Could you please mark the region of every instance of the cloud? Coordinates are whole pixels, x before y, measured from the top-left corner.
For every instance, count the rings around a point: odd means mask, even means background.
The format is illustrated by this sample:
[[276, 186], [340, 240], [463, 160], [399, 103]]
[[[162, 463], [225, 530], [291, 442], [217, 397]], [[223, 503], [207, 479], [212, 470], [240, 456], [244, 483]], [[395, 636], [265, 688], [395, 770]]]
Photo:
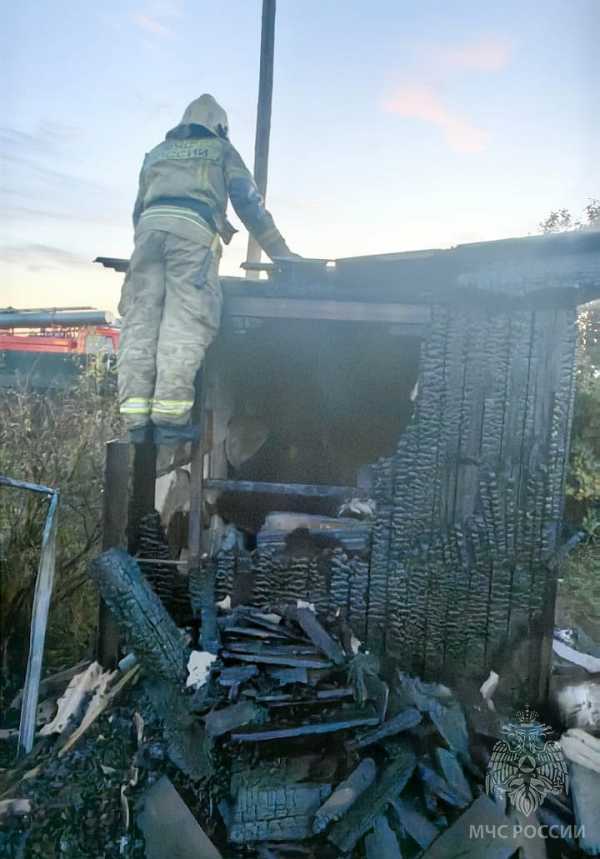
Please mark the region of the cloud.
[[132, 21], [143, 31], [150, 34], [164, 38], [172, 38], [175, 32], [169, 27], [159, 21], [156, 17], [142, 12], [135, 12], [131, 14]]
[[435, 125], [440, 129], [451, 148], [460, 153], [479, 153], [486, 147], [490, 134], [469, 118], [448, 105], [441, 89], [462, 73], [498, 72], [507, 66], [511, 58], [512, 42], [504, 36], [487, 35], [459, 44], [422, 43], [417, 49], [412, 75], [394, 89], [391, 97], [384, 101], [384, 109], [405, 119], [415, 119]]
[[393, 96], [384, 102], [384, 109], [405, 119], [415, 119], [432, 124], [441, 129], [448, 143], [455, 151], [463, 153], [476, 153], [483, 150], [488, 140], [488, 132], [478, 127], [468, 119], [453, 111], [446, 105], [438, 92], [431, 86], [414, 83], [407, 83], [397, 88]]
[[81, 139], [83, 131], [82, 127], [46, 118], [42, 118], [38, 124], [36, 132], [37, 137], [43, 139], [46, 144], [50, 141], [54, 145], [58, 146], [76, 141]]
[[25, 132], [11, 126], [0, 126], [0, 152], [13, 150], [18, 153], [53, 155], [60, 154], [61, 149], [67, 144], [80, 138], [83, 129], [76, 126], [72, 126], [46, 119], [42, 119], [34, 130], [30, 132]]
[[510, 60], [512, 51], [512, 43], [507, 39], [495, 36], [481, 38], [456, 47], [438, 46], [431, 49], [431, 60], [446, 69], [482, 71], [493, 72], [499, 71], [507, 66]]
[[[115, 222], [123, 213], [119, 211], [104, 211], [101, 215], [96, 208], [92, 207], [90, 212], [83, 211], [79, 208], [72, 211], [65, 211], [13, 205], [4, 207], [0, 206], [0, 223], [8, 224], [17, 222], [23, 222], [31, 224], [37, 224], [41, 221], [50, 221], [98, 224], [108, 226], [114, 226]], [[3, 194], [9, 195], [14, 193], [9, 189], [0, 189], [0, 199]]]
[[176, 34], [170, 25], [170, 20], [181, 17], [183, 13], [183, 5], [181, 0], [151, 0], [141, 8], [130, 13], [131, 20], [143, 33], [162, 38], [173, 38]]
[[24, 132], [14, 128], [8, 127], [0, 127], [0, 153], [11, 149], [35, 151], [35, 152], [44, 151], [44, 141], [37, 135]]
[[184, 0], [153, 0], [149, 7], [152, 14], [157, 17], [181, 17], [183, 14]]
[[13, 231], [13, 227], [27, 228], [29, 235], [36, 236], [50, 223], [62, 223], [66, 229], [79, 224], [109, 225], [121, 222], [128, 207], [121, 189], [112, 189], [102, 181], [72, 172], [73, 160], [70, 156], [70, 141], [77, 140], [82, 132], [78, 128], [42, 120], [35, 128], [25, 130], [9, 126], [0, 127], [0, 224], [4, 233]]
[[21, 243], [10, 246], [6, 246], [0, 249], [0, 263], [11, 265], [17, 265], [25, 268], [29, 271], [37, 271], [70, 268], [79, 268], [89, 265], [90, 261], [82, 256], [59, 247], [37, 243]]
[[18, 155], [8, 151], [0, 150], [0, 163], [5, 162], [6, 166], [11, 165], [11, 170], [17, 170], [22, 168], [37, 179], [62, 187], [91, 192], [102, 192], [106, 188], [101, 184], [66, 172], [54, 170], [38, 163], [34, 159]]
[[[78, 139], [82, 132], [80, 128], [42, 120], [33, 131], [26, 131], [8, 126], [0, 126], [0, 171], [3, 193], [32, 198], [37, 202], [46, 194], [61, 192], [87, 194], [106, 193], [106, 186], [102, 183], [79, 176], [69, 170], [75, 160], [68, 144]], [[60, 169], [65, 164], [69, 169]]]

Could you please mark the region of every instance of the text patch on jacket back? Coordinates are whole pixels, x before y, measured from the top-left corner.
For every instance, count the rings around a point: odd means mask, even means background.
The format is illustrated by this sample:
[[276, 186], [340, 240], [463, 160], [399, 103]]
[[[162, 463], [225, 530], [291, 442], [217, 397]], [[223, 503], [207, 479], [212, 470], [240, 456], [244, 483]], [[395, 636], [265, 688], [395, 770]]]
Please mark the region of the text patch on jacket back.
[[217, 141], [212, 141], [192, 139], [180, 141], [166, 141], [160, 144], [147, 154], [145, 159], [144, 168], [150, 167], [159, 161], [174, 160], [199, 159], [210, 162], [215, 165], [222, 163], [222, 148]]

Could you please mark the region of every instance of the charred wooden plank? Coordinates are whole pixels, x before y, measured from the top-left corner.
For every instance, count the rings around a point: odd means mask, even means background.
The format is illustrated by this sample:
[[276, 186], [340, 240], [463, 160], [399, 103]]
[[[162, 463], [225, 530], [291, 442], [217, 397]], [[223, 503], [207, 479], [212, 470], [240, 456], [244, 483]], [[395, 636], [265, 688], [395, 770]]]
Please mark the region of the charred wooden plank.
[[465, 716], [461, 706], [455, 700], [451, 700], [445, 704], [432, 698], [426, 711], [440, 734], [452, 750], [465, 759], [469, 759], [469, 736]]
[[321, 701], [334, 700], [351, 697], [354, 695], [354, 689], [351, 687], [341, 687], [334, 689], [316, 690], [316, 698]]
[[388, 708], [390, 691], [389, 686], [376, 675], [368, 673], [364, 675], [364, 683], [368, 698], [375, 704], [381, 723], [385, 720]]
[[230, 624], [237, 624], [242, 620], [259, 626], [264, 625], [268, 628], [279, 629], [283, 627], [282, 623], [283, 617], [281, 613], [264, 611], [258, 608], [243, 603], [238, 605], [227, 615], [220, 619], [225, 625]]
[[287, 641], [290, 636], [283, 634], [279, 631], [271, 631], [247, 625], [248, 626], [226, 626], [224, 630], [224, 636], [228, 638], [231, 637], [236, 638], [254, 638], [262, 640], [268, 640], [273, 639]]
[[217, 562], [215, 558], [208, 557], [199, 559], [196, 566], [190, 570], [190, 581], [193, 577], [198, 583], [195, 589], [199, 602], [194, 607], [195, 613], [199, 612], [201, 620], [201, 636], [203, 649], [210, 653], [216, 654], [220, 646], [220, 638], [217, 620], [215, 590], [216, 586]]
[[303, 783], [291, 785], [241, 786], [237, 793], [228, 828], [229, 839], [234, 845], [262, 841], [284, 841], [303, 840], [312, 836], [311, 823], [314, 813], [331, 792], [331, 785]]
[[336, 665], [342, 665], [345, 661], [345, 656], [342, 648], [329, 634], [320, 623], [313, 611], [306, 607], [292, 607], [286, 611], [286, 615], [297, 623], [304, 632], [317, 648], [321, 651]]
[[386, 766], [373, 786], [359, 798], [356, 803], [340, 822], [335, 824], [328, 836], [330, 841], [337, 846], [340, 851], [351, 851], [362, 836], [372, 828], [378, 816], [384, 812], [389, 803], [401, 793], [414, 771], [416, 763], [416, 758], [413, 751], [404, 747], [393, 760]]
[[372, 758], [365, 758], [360, 763], [350, 774], [346, 779], [339, 784], [331, 795], [316, 813], [313, 823], [313, 832], [317, 834], [324, 830], [331, 822], [339, 820], [352, 806], [365, 790], [371, 786], [376, 776], [376, 765]]
[[268, 615], [242, 607], [238, 607], [229, 615], [219, 618], [219, 626], [228, 634], [234, 632], [239, 635], [252, 635], [253, 632], [257, 633], [264, 632], [269, 634], [275, 639], [287, 640], [293, 643], [309, 643], [308, 639], [296, 630], [292, 630], [286, 625], [275, 620], [279, 616], [274, 614]]
[[357, 701], [362, 703], [369, 698], [369, 691], [367, 687], [366, 678], [369, 676], [377, 676], [380, 670], [380, 664], [378, 658], [372, 654], [359, 652], [349, 661], [348, 668], [348, 679], [353, 684]]
[[328, 701], [336, 701], [353, 697], [353, 689], [349, 687], [343, 687], [339, 689], [323, 690], [316, 690], [313, 694], [308, 697], [301, 697], [300, 695], [291, 693], [278, 693], [260, 694], [256, 696], [256, 701], [260, 703], [266, 703], [273, 706], [312, 706], [321, 704]]
[[438, 747], [435, 752], [436, 758], [444, 778], [446, 781], [458, 795], [463, 796], [466, 804], [470, 803], [473, 799], [473, 795], [468, 781], [465, 776], [462, 768], [455, 754], [444, 748]]
[[195, 695], [192, 699], [180, 693], [179, 689], [174, 689], [161, 680], [157, 681], [149, 676], [144, 685], [144, 689], [148, 696], [154, 710], [162, 721], [164, 738], [167, 742], [167, 751], [170, 759], [180, 770], [194, 780], [204, 779], [212, 775], [212, 760], [210, 756], [210, 748], [211, 742], [207, 737], [204, 726], [193, 713]]
[[433, 792], [447, 803], [458, 808], [464, 808], [470, 803], [470, 797], [465, 796], [464, 792], [453, 784], [450, 784], [430, 767], [423, 762], [419, 762], [418, 767], [418, 772], [420, 777]]
[[[507, 859], [515, 853], [519, 845], [515, 836], [511, 834], [515, 829], [499, 807], [484, 793], [463, 813], [461, 817], [438, 837], [422, 855], [422, 859], [446, 859], [459, 856], [463, 859], [500, 859]], [[507, 837], [501, 839], [494, 834], [501, 825], [507, 833]], [[479, 837], [473, 838], [473, 831], [484, 833]]]
[[375, 729], [352, 740], [348, 745], [349, 748], [355, 749], [364, 748], [374, 744], [388, 737], [393, 736], [414, 727], [420, 723], [422, 718], [421, 714], [417, 709], [411, 708], [398, 714]]
[[396, 835], [391, 828], [386, 817], [382, 814], [375, 821], [373, 829], [365, 838], [365, 849], [366, 859], [396, 859], [403, 859]]
[[276, 483], [252, 481], [240, 481], [220, 479], [208, 479], [204, 483], [206, 489], [214, 489], [222, 491], [261, 494], [267, 494], [321, 498], [340, 498], [352, 496], [356, 491], [355, 487], [317, 484]]
[[288, 644], [271, 644], [260, 641], [258, 642], [243, 642], [235, 641], [233, 642], [227, 642], [226, 648], [230, 651], [249, 654], [272, 655], [276, 656], [299, 655], [320, 656], [318, 649], [309, 644], [304, 645]]
[[204, 718], [207, 733], [209, 737], [213, 738], [230, 732], [245, 725], [262, 721], [264, 717], [264, 711], [253, 702], [249, 701], [244, 701], [221, 709], [211, 711]]
[[403, 830], [423, 849], [427, 848], [439, 834], [439, 829], [424, 815], [419, 812], [414, 803], [409, 800], [398, 797], [392, 801], [391, 805]]
[[263, 654], [251, 654], [235, 652], [226, 649], [221, 652], [222, 658], [226, 660], [234, 660], [244, 662], [288, 666], [294, 668], [328, 668], [332, 666], [330, 662], [317, 658], [311, 658], [307, 656], [286, 656]]
[[191, 812], [166, 776], [162, 776], [143, 796], [143, 808], [137, 819], [137, 823], [145, 838], [145, 854], [148, 859], [162, 859], [167, 856], [176, 856], [180, 859], [222, 859], [221, 854], [198, 824]]
[[303, 667], [299, 668], [295, 668], [269, 669], [269, 675], [281, 686], [298, 683], [309, 684], [310, 680], [308, 672], [306, 668]]
[[238, 666], [223, 668], [220, 673], [218, 679], [219, 684], [226, 687], [229, 687], [243, 683], [258, 675], [259, 671], [256, 666], [251, 665], [247, 666]]
[[372, 710], [361, 710], [354, 708], [332, 714], [322, 719], [308, 721], [299, 725], [277, 726], [253, 729], [248, 731], [232, 733], [231, 739], [240, 742], [263, 742], [271, 740], [288, 739], [304, 736], [311, 736], [351, 729], [363, 726], [378, 724], [378, 717], [374, 715]]

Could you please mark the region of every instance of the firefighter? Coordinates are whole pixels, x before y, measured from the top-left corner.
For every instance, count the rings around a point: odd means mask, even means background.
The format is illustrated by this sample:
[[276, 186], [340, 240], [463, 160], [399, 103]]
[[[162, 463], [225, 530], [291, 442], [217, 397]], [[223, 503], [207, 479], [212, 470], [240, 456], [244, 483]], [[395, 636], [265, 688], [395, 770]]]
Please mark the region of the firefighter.
[[191, 425], [195, 375], [219, 327], [222, 299], [218, 274], [222, 240], [228, 244], [235, 231], [225, 216], [228, 198], [240, 219], [270, 258], [294, 257], [274, 223], [243, 160], [229, 140], [227, 115], [211, 95], [204, 94], [188, 106], [179, 125], [168, 132], [165, 139], [145, 156], [139, 179], [139, 190], [133, 213], [135, 245], [118, 308], [123, 320], [118, 363], [120, 411], [128, 427], [131, 442], [153, 439], [158, 445], [198, 439], [198, 428]]

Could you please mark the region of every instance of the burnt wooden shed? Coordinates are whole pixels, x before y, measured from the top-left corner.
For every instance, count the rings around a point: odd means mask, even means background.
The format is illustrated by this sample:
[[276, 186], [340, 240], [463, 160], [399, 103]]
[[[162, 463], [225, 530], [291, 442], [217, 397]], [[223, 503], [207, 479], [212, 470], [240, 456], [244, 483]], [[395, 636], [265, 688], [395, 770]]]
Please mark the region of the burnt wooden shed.
[[[264, 606], [282, 600], [304, 598], [323, 611], [341, 612], [358, 639], [405, 670], [430, 678], [483, 680], [502, 652], [512, 649], [519, 664], [512, 694], [523, 702], [545, 697], [574, 393], [577, 307], [600, 296], [600, 232], [583, 232], [464, 245], [451, 249], [337, 260], [334, 265], [306, 260], [270, 267], [268, 280], [222, 279], [225, 298], [222, 331], [206, 359], [198, 405], [204, 437], [191, 462], [188, 546], [192, 566], [208, 547], [211, 517], [230, 524], [229, 537], [217, 549], [217, 591]], [[154, 505], [152, 452], [138, 450], [131, 520]], [[239, 426], [257, 437], [250, 456], [236, 458], [231, 438]], [[127, 262], [100, 258], [105, 265], [123, 269]]]

